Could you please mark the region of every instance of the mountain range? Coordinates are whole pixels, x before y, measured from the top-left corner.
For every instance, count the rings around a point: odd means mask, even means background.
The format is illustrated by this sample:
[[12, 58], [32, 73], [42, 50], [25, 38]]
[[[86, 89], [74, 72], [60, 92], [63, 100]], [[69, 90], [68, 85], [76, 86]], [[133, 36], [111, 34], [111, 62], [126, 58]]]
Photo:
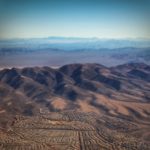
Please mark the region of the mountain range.
[[50, 37], [48, 38], [26, 39], [14, 39], [0, 40], [0, 68], [24, 67], [45, 66], [52, 66], [59, 67], [63, 65], [75, 63], [99, 63], [108, 67], [113, 66], [119, 65], [130, 62], [139, 63], [143, 63], [150, 64], [150, 43], [149, 39], [109, 39], [87, 38], [75, 38], [67, 37], [69, 38], [61, 37]]
[[70, 64], [55, 68], [46, 66], [44, 67], [31, 67], [19, 68], [1, 69], [0, 74], [0, 148], [14, 150], [19, 149], [54, 150], [61, 150], [66, 148], [76, 150], [74, 149], [85, 150], [91, 149], [97, 150], [101, 149], [108, 150], [120, 150], [125, 149], [136, 150], [149, 150], [150, 146], [149, 140], [150, 134], [150, 66], [143, 63], [129, 63], [112, 67], [108, 67], [95, 63], [79, 64]]
[[4, 116], [5, 115], [8, 117], [15, 114], [32, 115], [39, 113], [39, 110], [56, 111], [67, 110], [71, 110], [89, 112], [93, 111], [99, 114], [104, 113], [104, 114], [115, 115], [130, 116], [135, 117], [139, 116], [144, 118], [149, 117], [150, 111], [149, 113], [150, 104], [149, 106], [150, 98], [150, 66], [141, 63], [141, 64], [130, 63], [128, 64], [120, 65], [116, 67], [111, 67], [109, 68], [99, 64], [72, 64], [66, 65], [56, 69], [48, 67], [35, 67], [18, 69], [18, 68], [6, 69], [0, 70], [0, 100], [1, 106], [0, 115]]

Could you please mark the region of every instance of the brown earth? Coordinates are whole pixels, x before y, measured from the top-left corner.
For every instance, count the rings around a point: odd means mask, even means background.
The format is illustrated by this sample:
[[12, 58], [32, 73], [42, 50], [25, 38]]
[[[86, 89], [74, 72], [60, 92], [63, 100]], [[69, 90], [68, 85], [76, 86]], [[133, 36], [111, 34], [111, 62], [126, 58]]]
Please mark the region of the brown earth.
[[110, 150], [135, 149], [150, 149], [149, 136], [150, 138], [150, 65], [131, 63], [110, 68], [97, 64], [72, 64], [63, 66], [59, 68], [42, 67], [24, 68], [16, 68], [0, 70], [0, 149], [39, 149], [43, 150], [48, 149], [74, 149], [93, 150], [106, 149]]

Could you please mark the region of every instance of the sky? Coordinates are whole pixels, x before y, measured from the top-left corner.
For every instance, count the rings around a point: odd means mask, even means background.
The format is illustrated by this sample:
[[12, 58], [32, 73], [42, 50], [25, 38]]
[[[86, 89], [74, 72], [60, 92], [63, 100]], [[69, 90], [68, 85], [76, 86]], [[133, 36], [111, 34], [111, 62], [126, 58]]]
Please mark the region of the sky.
[[0, 0], [0, 39], [21, 38], [37, 38], [54, 36], [75, 37], [87, 37], [110, 38], [150, 38], [150, 33], [149, 29], [150, 25], [150, 0]]

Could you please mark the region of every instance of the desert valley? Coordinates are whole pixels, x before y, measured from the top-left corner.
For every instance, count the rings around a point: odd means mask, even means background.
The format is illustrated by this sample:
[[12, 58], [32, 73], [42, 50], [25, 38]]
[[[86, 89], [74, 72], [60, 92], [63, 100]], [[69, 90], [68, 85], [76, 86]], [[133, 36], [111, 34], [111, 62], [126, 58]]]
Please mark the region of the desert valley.
[[150, 0], [0, 0], [0, 150], [150, 150]]

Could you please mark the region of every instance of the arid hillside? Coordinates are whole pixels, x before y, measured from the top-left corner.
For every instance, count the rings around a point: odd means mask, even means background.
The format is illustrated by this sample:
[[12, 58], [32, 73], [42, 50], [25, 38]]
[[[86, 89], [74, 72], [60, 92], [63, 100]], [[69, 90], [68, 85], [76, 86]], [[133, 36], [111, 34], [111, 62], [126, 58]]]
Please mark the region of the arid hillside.
[[32, 149], [38, 150], [53, 149], [94, 150], [109, 149], [107, 150], [137, 149], [142, 150], [150, 148], [149, 137], [150, 139], [150, 66], [142, 63], [130, 63], [109, 68], [99, 64], [69, 64], [56, 69], [48, 67], [41, 67], [4, 69], [0, 71], [0, 139], [0, 149]]

